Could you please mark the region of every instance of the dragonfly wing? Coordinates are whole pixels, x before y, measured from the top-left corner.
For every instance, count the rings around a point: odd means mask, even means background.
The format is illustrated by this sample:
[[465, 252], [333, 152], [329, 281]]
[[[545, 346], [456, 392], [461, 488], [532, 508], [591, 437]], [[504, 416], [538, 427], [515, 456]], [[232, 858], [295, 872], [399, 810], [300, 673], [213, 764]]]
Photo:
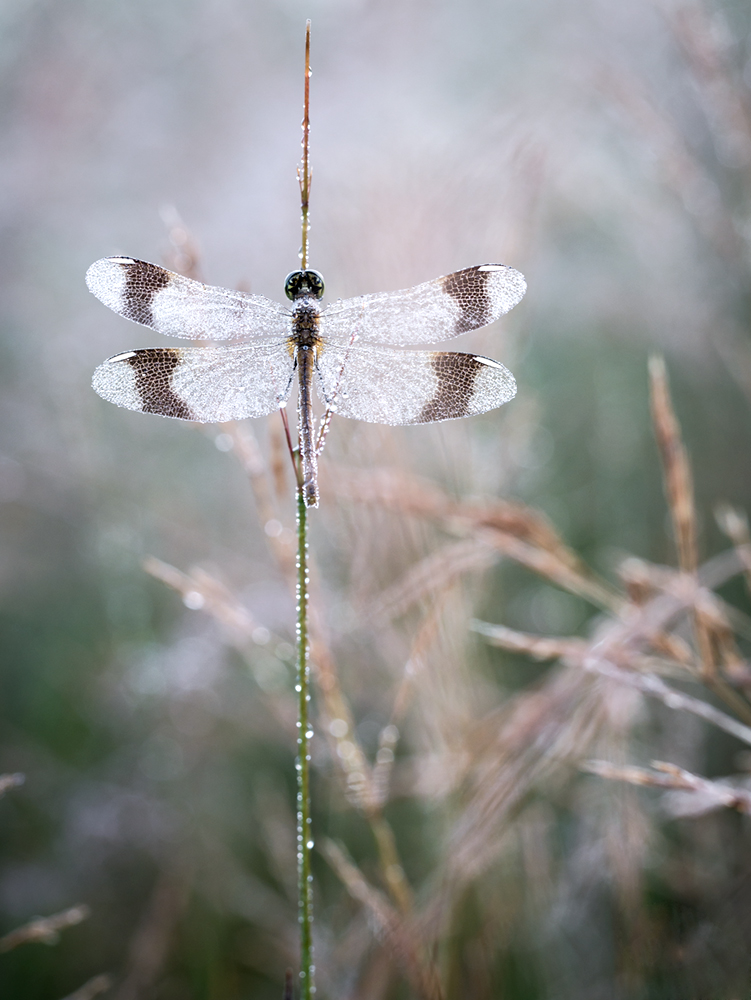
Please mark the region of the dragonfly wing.
[[317, 389], [324, 402], [340, 415], [369, 422], [396, 425], [427, 423], [483, 413], [504, 404], [517, 393], [513, 375], [502, 365], [490, 359], [466, 353], [438, 351], [403, 352], [386, 348], [325, 346], [319, 353], [317, 364]]
[[506, 313], [521, 300], [526, 290], [526, 281], [518, 271], [500, 264], [485, 264], [452, 273], [406, 290], [366, 295], [333, 303], [324, 310], [320, 319], [320, 332], [326, 338], [341, 343], [352, 343], [359, 339], [395, 345], [404, 345], [439, 342], [487, 325]]
[[128, 409], [201, 422], [221, 422], [265, 415], [284, 405], [290, 391], [295, 364], [285, 344], [231, 345], [222, 347], [185, 349], [159, 348], [130, 351], [111, 358], [96, 369], [93, 378], [93, 388], [102, 398]]
[[190, 339], [220, 340], [257, 338], [282, 339], [290, 334], [290, 313], [284, 306], [262, 296], [203, 284], [153, 264], [126, 257], [108, 257], [95, 262], [87, 271], [86, 282], [91, 292], [106, 305], [120, 315], [166, 335]]

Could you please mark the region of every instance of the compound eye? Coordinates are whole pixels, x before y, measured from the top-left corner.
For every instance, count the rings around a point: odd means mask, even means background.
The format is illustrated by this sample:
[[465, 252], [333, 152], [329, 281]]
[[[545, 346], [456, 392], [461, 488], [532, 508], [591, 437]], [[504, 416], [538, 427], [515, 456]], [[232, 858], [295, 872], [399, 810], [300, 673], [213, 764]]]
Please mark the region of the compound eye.
[[325, 286], [323, 276], [317, 271], [311, 270], [304, 272], [306, 278], [311, 292], [315, 297], [319, 299], [323, 296]]
[[289, 273], [285, 280], [284, 288], [286, 296], [292, 301], [299, 293], [301, 284], [304, 274], [302, 271], [294, 271]]

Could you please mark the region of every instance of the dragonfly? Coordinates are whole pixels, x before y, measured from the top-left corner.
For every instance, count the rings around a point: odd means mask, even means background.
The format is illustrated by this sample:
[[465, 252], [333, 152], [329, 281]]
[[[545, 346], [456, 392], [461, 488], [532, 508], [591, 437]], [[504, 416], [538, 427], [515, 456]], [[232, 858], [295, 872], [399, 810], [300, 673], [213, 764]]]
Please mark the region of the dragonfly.
[[378, 424], [401, 425], [428, 423], [484, 413], [508, 402], [517, 392], [513, 375], [498, 361], [471, 353], [437, 350], [403, 350], [405, 346], [438, 343], [491, 323], [519, 303], [527, 289], [523, 275], [509, 266], [490, 263], [467, 268], [404, 290], [366, 294], [320, 306], [325, 284], [320, 272], [308, 269], [290, 272], [284, 283], [289, 307], [260, 295], [207, 285], [154, 264], [123, 256], [113, 256], [96, 261], [85, 274], [89, 290], [103, 303], [121, 316], [166, 335], [191, 340], [230, 342], [191, 348], [161, 347], [133, 350], [111, 357], [95, 370], [92, 386], [102, 398], [128, 409], [191, 421], [220, 422], [259, 417], [285, 407], [297, 373], [298, 383], [298, 428], [304, 504], [317, 507], [319, 498], [313, 388], [329, 413]]

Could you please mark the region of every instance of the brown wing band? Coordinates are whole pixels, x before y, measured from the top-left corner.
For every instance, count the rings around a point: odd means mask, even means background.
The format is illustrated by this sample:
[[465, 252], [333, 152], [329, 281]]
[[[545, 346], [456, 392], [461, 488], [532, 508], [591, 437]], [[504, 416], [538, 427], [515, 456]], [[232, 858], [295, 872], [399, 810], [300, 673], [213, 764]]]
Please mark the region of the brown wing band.
[[462, 311], [456, 322], [455, 331], [457, 335], [487, 325], [493, 318], [492, 301], [487, 293], [488, 273], [473, 269], [467, 271], [459, 271], [445, 277], [443, 281], [443, 290], [454, 299]]
[[165, 416], [190, 420], [195, 419], [190, 407], [175, 393], [172, 387], [173, 373], [180, 363], [180, 352], [176, 349], [144, 349], [134, 353], [125, 360], [133, 369], [135, 381], [135, 390], [142, 404], [142, 412], [159, 414]]
[[122, 295], [123, 303], [122, 315], [131, 320], [143, 325], [152, 327], [154, 322], [151, 305], [155, 296], [159, 290], [167, 286], [170, 281], [170, 272], [157, 266], [139, 261], [120, 265], [126, 269], [126, 280]]
[[484, 367], [483, 363], [476, 360], [472, 355], [436, 352], [431, 360], [431, 366], [438, 383], [434, 395], [425, 405], [414, 423], [424, 423], [462, 417], [470, 413], [470, 405], [477, 376]]

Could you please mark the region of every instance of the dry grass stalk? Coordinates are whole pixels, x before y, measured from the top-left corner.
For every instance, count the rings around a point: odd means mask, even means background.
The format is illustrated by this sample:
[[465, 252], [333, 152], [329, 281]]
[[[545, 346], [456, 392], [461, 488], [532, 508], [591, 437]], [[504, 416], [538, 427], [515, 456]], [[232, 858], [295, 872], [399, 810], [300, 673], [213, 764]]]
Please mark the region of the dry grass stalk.
[[[435, 522], [448, 533], [474, 539], [475, 543], [510, 557], [557, 584], [593, 602], [598, 606], [615, 610], [621, 605], [617, 594], [594, 574], [562, 540], [545, 516], [523, 504], [499, 500], [481, 502], [453, 500], [434, 485], [408, 473], [389, 470], [353, 471], [337, 468], [338, 495], [360, 503], [379, 506], [403, 516], [418, 516]], [[381, 602], [396, 601], [396, 594], [405, 605], [421, 596], [420, 581], [430, 578], [432, 570], [441, 565], [442, 554], [439, 552], [411, 570], [402, 582], [397, 584], [381, 597]], [[455, 549], [458, 563], [463, 551], [458, 544]], [[478, 553], [478, 568], [485, 568]], [[455, 555], [449, 550], [448, 561]]]
[[[394, 751], [387, 746], [392, 735], [391, 730], [386, 734], [377, 785], [373, 780], [372, 770], [356, 735], [353, 715], [339, 683], [335, 661], [324, 638], [325, 629], [312, 601], [310, 611], [310, 651], [313, 674], [322, 697], [323, 733], [332, 746], [332, 759], [338, 764], [345, 796], [365, 817], [371, 826], [378, 848], [384, 880], [397, 904], [406, 913], [412, 906], [412, 895], [399, 860], [393, 833], [381, 812], [386, 784], [386, 755]], [[234, 644], [247, 659], [252, 671], [254, 658], [248, 655], [248, 648], [259, 625], [247, 609], [227, 587], [200, 567], [195, 567], [187, 574], [153, 557], [148, 557], [143, 564], [145, 571], [179, 592], [188, 606], [205, 611], [230, 630]], [[254, 439], [235, 425], [225, 425], [248, 472], [261, 519], [273, 513], [262, 458]], [[291, 588], [294, 589], [294, 552], [271, 536], [271, 550]], [[288, 723], [287, 713], [271, 698], [275, 711]]]
[[666, 567], [660, 567], [635, 557], [627, 557], [617, 566], [617, 573], [625, 588], [628, 596], [629, 602], [637, 606], [641, 606], [658, 591], [664, 589], [668, 581], [674, 575], [674, 571]]
[[[632, 560], [621, 569], [626, 591], [623, 595], [602, 583], [575, 557], [544, 520], [522, 505], [452, 501], [436, 488], [410, 476], [377, 470], [340, 476], [338, 494], [403, 515], [431, 520], [441, 530], [507, 555], [549, 581], [587, 598], [612, 613], [590, 642], [574, 637], [537, 637], [482, 623], [474, 625], [500, 646], [541, 659], [562, 659], [567, 669], [549, 674], [536, 691], [523, 693], [511, 703], [470, 723], [460, 720], [453, 748], [447, 747], [442, 759], [445, 771], [447, 754], [460, 763], [456, 778], [464, 783], [462, 813], [446, 839], [444, 877], [422, 914], [423, 940], [439, 941], [446, 928], [445, 915], [465, 883], [478, 876], [502, 848], [502, 831], [523, 806], [530, 791], [566, 766], [574, 768], [587, 748], [613, 729], [615, 716], [623, 715], [621, 685], [658, 699], [674, 710], [690, 712], [748, 742], [751, 728], [706, 702], [669, 687], [655, 672], [659, 669], [681, 679], [701, 677], [708, 686], [722, 695], [742, 720], [749, 708], [723, 681], [746, 670], [732, 633], [737, 615], [709, 590], [751, 563], [736, 552], [719, 556], [699, 568], [696, 523], [690, 468], [670, 400], [663, 363], [658, 360], [651, 364], [653, 411], [680, 561], [680, 571]], [[454, 590], [463, 576], [485, 565], [473, 548], [453, 543], [409, 570], [382, 598], [386, 609], [399, 612], [432, 592]], [[714, 790], [715, 800], [744, 809], [745, 791]], [[672, 776], [670, 789], [697, 792], [703, 779]], [[639, 891], [628, 870], [622, 880], [632, 904]], [[693, 643], [678, 631], [687, 616], [695, 622]], [[646, 841], [637, 830], [638, 856]], [[446, 572], [434, 587], [437, 568]]]
[[[425, 617], [412, 644], [402, 679], [394, 697], [390, 723], [382, 729], [379, 739], [379, 747], [371, 774], [371, 786], [374, 804], [369, 815], [369, 820], [378, 844], [383, 875], [392, 897], [403, 914], [412, 913], [414, 903], [411, 889], [401, 866], [392, 829], [384, 822], [381, 810], [386, 802], [390, 789], [390, 782], [394, 761], [394, 750], [400, 733], [395, 723], [400, 722], [415, 691], [415, 685], [426, 666], [428, 653], [438, 634], [442, 617], [446, 607], [447, 590], [437, 596], [430, 611]], [[440, 766], [444, 778], [446, 773], [444, 757]], [[452, 784], [459, 779], [460, 775], [457, 771], [453, 776]]]
[[619, 612], [621, 603], [608, 587], [589, 575], [585, 575], [578, 567], [573, 567], [568, 560], [561, 557], [559, 552], [542, 549], [509, 533], [490, 529], [480, 529], [478, 535], [488, 545], [556, 585], [588, 600], [597, 606]]
[[592, 743], [606, 718], [603, 701], [604, 689], [574, 667], [557, 671], [538, 689], [521, 695], [475, 724], [475, 730], [468, 744], [471, 758], [461, 812], [448, 835], [446, 855], [450, 880], [460, 885], [477, 876], [496, 856], [501, 846], [500, 831], [523, 803], [532, 788], [554, 771], [578, 761]]
[[577, 556], [566, 547], [546, 516], [521, 503], [497, 499], [480, 501], [472, 500], [456, 500], [450, 497], [436, 485], [418, 476], [400, 469], [380, 468], [365, 470], [338, 466], [330, 471], [336, 473], [337, 494], [352, 501], [392, 511], [402, 516], [415, 516], [450, 525], [453, 534], [467, 534], [467, 526], [486, 526], [511, 533], [543, 549], [557, 554], [572, 565], [581, 565]]
[[751, 157], [751, 118], [746, 89], [733, 72], [727, 57], [730, 39], [726, 26], [719, 21], [720, 13], [714, 8], [711, 18], [703, 4], [684, 0], [678, 6], [663, 3], [664, 12], [683, 51], [692, 74], [721, 160], [732, 165], [747, 165]]
[[649, 359], [650, 395], [653, 423], [664, 474], [666, 494], [671, 515], [680, 569], [687, 573], [695, 573], [698, 565], [696, 519], [693, 492], [693, 481], [690, 466], [670, 397], [664, 360], [656, 355]]
[[25, 943], [34, 942], [40, 942], [51, 945], [57, 943], [60, 931], [80, 923], [90, 916], [90, 910], [88, 906], [81, 904], [46, 918], [36, 918], [25, 925], [10, 932], [0, 939], [0, 952], [7, 952]]
[[321, 641], [319, 629], [314, 628], [311, 646], [311, 658], [316, 667], [316, 679], [323, 698], [323, 731], [332, 745], [332, 759], [338, 763], [343, 793], [353, 807], [363, 814], [370, 826], [377, 845], [382, 875], [392, 897], [402, 912], [408, 913], [413, 906], [412, 894], [400, 861], [393, 832], [382, 814], [382, 808], [386, 798], [391, 767], [394, 758], [393, 749], [398, 738], [398, 730], [394, 725], [386, 726], [382, 731], [375, 766], [371, 766], [357, 738], [354, 720], [350, 707], [341, 689], [333, 658], [327, 645]]
[[[662, 460], [666, 492], [678, 551], [679, 565], [684, 572], [696, 574], [698, 563], [696, 516], [691, 469], [673, 408], [663, 359], [653, 355], [649, 363], [651, 400], [654, 428]], [[716, 602], [705, 590], [695, 601], [693, 621], [701, 675], [705, 683], [716, 693], [741, 717], [751, 724], [751, 706], [731, 688], [719, 672], [722, 665], [736, 666], [742, 659], [728, 637], [729, 627]]]
[[455, 581], [468, 574], [485, 570], [495, 561], [495, 555], [486, 547], [473, 540], [446, 545], [435, 554], [424, 559], [411, 568], [401, 579], [381, 593], [372, 604], [370, 615], [373, 624], [378, 625], [403, 615], [416, 603], [434, 597], [451, 586]]
[[[574, 670], [582, 668], [657, 698], [672, 709], [686, 711], [699, 716], [748, 743], [751, 738], [751, 728], [701, 700], [672, 689], [650, 669], [651, 650], [668, 656], [667, 664], [677, 676], [701, 674], [706, 684], [726, 698], [740, 718], [749, 718], [748, 704], [726, 685], [718, 670], [732, 674], [742, 663], [724, 604], [703, 584], [719, 585], [748, 563], [738, 555], [717, 557], [697, 570], [696, 527], [690, 471], [667, 390], [663, 364], [654, 360], [651, 365], [654, 417], [665, 470], [666, 484], [683, 573], [632, 560], [621, 569], [628, 596], [620, 616], [602, 624], [592, 643], [576, 639], [532, 636], [499, 626], [476, 622], [473, 627], [499, 646], [540, 659], [561, 659]], [[453, 836], [470, 848], [466, 855], [474, 862], [472, 836], [484, 817], [494, 814], [496, 823], [504, 811], [518, 803], [530, 774], [535, 781], [544, 775], [547, 758], [563, 756], [555, 748], [555, 725], [543, 710], [539, 718], [545, 722], [538, 732], [546, 738], [545, 754], [536, 760], [527, 759], [517, 775], [513, 773], [518, 761], [499, 754], [504, 763], [494, 782], [492, 796], [483, 788]], [[668, 787], [713, 793], [714, 801], [745, 810], [746, 791], [732, 790], [671, 770]], [[689, 611], [697, 624], [695, 634], [696, 650], [672, 630]], [[534, 727], [523, 740], [508, 737], [525, 716], [523, 711], [517, 720], [512, 716], [503, 744], [535, 747]], [[745, 546], [746, 540], [735, 521], [736, 540]], [[452, 857], [462, 864], [462, 850], [452, 850]], [[579, 750], [588, 743], [581, 735], [575, 742]], [[711, 656], [715, 669], [710, 673], [706, 667]], [[543, 566], [541, 575], [551, 578], [549, 568]], [[582, 692], [573, 699], [577, 706], [582, 704]], [[560, 728], [561, 736], [567, 741], [569, 734]], [[524, 697], [524, 711], [530, 702]]]
[[269, 444], [269, 474], [274, 486], [274, 491], [278, 502], [289, 499], [290, 491], [288, 475], [289, 471], [289, 459], [283, 426], [275, 414], [268, 422]]
[[[223, 430], [232, 439], [234, 452], [247, 474], [253, 491], [259, 523], [264, 528], [266, 540], [272, 554], [290, 589], [294, 589], [295, 551], [293, 533], [280, 530], [281, 518], [272, 494], [272, 481], [275, 485], [277, 497], [284, 488], [284, 470], [289, 460], [283, 449], [283, 440], [280, 432], [278, 438], [271, 434], [274, 470], [270, 476], [257, 440], [249, 425], [233, 422], [222, 425]], [[272, 425], [278, 428], [278, 418]], [[276, 469], [277, 465], [281, 466], [286, 459], [283, 468]]]
[[[442, 616], [445, 611], [450, 588], [447, 587], [436, 595], [432, 605], [424, 616], [410, 648], [409, 655], [405, 664], [402, 678], [394, 698], [391, 713], [391, 725], [398, 725], [406, 712], [415, 690], [415, 683], [426, 666], [429, 651], [438, 638]], [[385, 727], [384, 734], [389, 729]]]
[[[652, 648], [661, 648], [676, 638], [664, 631], [687, 611], [695, 611], [697, 606], [712, 607], [715, 616], [718, 608], [708, 600], [707, 592], [694, 578], [678, 574], [661, 574], [661, 581], [666, 590], [639, 606], [632, 606], [628, 614], [602, 627], [594, 643], [582, 644], [581, 640], [566, 640], [532, 636], [480, 621], [472, 626], [507, 648], [537, 655], [559, 651], [569, 662], [577, 663], [594, 672], [620, 681], [658, 698], [670, 707], [685, 709], [706, 719], [747, 741], [751, 730], [706, 703], [668, 687], [656, 676], [633, 671], [634, 664], [644, 665], [643, 652]], [[675, 666], [686, 666], [684, 653], [685, 647], [682, 643], [677, 646], [681, 658], [676, 660]]]
[[[661, 574], [661, 583], [670, 590], [635, 609], [623, 621], [615, 622], [600, 631], [596, 643], [588, 644], [581, 640], [535, 636], [485, 622], [474, 622], [471, 626], [495, 644], [514, 652], [525, 652], [537, 659], [563, 659], [629, 685], [658, 698], [671, 708], [680, 708], [698, 715], [747, 741], [750, 730], [706, 703], [669, 687], [649, 670], [651, 659], [640, 654], [640, 647], [653, 647], [660, 651], [668, 650], [675, 654], [673, 668], [691, 669], [693, 660], [685, 657], [691, 651], [681, 639], [663, 630], [665, 625], [678, 616], [682, 610], [695, 609], [702, 601], [705, 609], [711, 609], [713, 627], [720, 630], [719, 606], [704, 589], [693, 585], [689, 579]], [[748, 705], [730, 690], [735, 707], [747, 715]]]
[[[586, 641], [577, 638], [541, 636], [525, 633], [502, 626], [475, 620], [469, 623], [472, 629], [485, 637], [490, 644], [517, 653], [524, 653], [539, 661], [561, 660], [565, 663], [581, 665], [590, 647]], [[684, 680], [687, 664], [677, 657], [663, 658], [651, 655], [632, 654], [629, 665], [640, 673], [661, 673]], [[691, 650], [673, 635], [657, 636], [653, 639], [656, 649], [663, 649], [663, 643], [669, 652], [673, 638], [682, 644], [678, 647], [682, 655], [684, 647], [691, 658]]]
[[[586, 669], [623, 682], [663, 701], [668, 707], [684, 710], [697, 715], [732, 733], [745, 742], [751, 737], [751, 729], [704, 702], [670, 688], [659, 678], [652, 674], [640, 674], [631, 669], [633, 655], [642, 651], [686, 610], [695, 610], [698, 602], [706, 600], [706, 588], [702, 587], [696, 577], [677, 574], [669, 585], [666, 592], [655, 597], [645, 605], [634, 610], [627, 620], [616, 623], [605, 629], [592, 645], [583, 663]], [[737, 560], [715, 559], [699, 570], [698, 579], [705, 575], [722, 580], [724, 576], [717, 571], [722, 567], [726, 578], [738, 571]]]
[[100, 974], [91, 979], [78, 989], [63, 999], [66, 1000], [92, 1000], [99, 995], [108, 991], [112, 986], [112, 980], [110, 976], [105, 974]]
[[[379, 734], [378, 749], [372, 771], [372, 780], [374, 797], [380, 808], [384, 805], [388, 797], [390, 781], [395, 757], [394, 752], [400, 735], [398, 727], [392, 723], [383, 728]], [[396, 714], [396, 706], [399, 700], [397, 695], [395, 702], [395, 708], [392, 714], [392, 719]]]
[[[333, 760], [340, 762], [347, 798], [366, 813], [372, 811], [374, 801], [367, 759], [356, 737], [352, 713], [341, 689], [335, 662], [325, 637], [325, 629], [317, 608], [316, 593], [312, 590], [309, 612], [310, 661], [313, 675], [324, 702], [324, 717], [329, 716], [324, 731], [327, 739], [334, 741]], [[272, 501], [268, 473], [255, 437], [243, 425], [230, 424], [227, 429], [234, 442], [236, 451], [248, 474], [261, 524], [266, 528], [275, 517], [276, 509]], [[271, 552], [293, 596], [295, 592], [295, 548], [286, 542], [282, 533], [267, 533]], [[271, 475], [278, 497], [285, 492], [287, 460], [283, 437], [276, 421], [271, 424]], [[225, 600], [216, 607], [220, 611], [229, 604]], [[207, 611], [213, 612], [213, 605], [209, 605]]]
[[181, 594], [186, 605], [194, 610], [201, 610], [211, 615], [226, 631], [226, 641], [234, 647], [243, 658], [251, 674], [255, 677], [260, 689], [259, 695], [273, 714], [283, 731], [290, 735], [295, 733], [294, 713], [284, 694], [265, 690], [263, 675], [253, 651], [263, 647], [281, 642], [281, 637], [259, 624], [242, 602], [220, 581], [200, 567], [193, 567], [188, 575], [169, 564], [150, 556], [143, 560], [142, 564], [145, 571]]
[[558, 556], [572, 566], [582, 566], [581, 561], [562, 541], [552, 525], [544, 515], [521, 503], [497, 499], [481, 501], [454, 500], [433, 483], [403, 470], [381, 468], [366, 470], [336, 466], [337, 495], [358, 503], [378, 507], [405, 516], [416, 516], [438, 522], [453, 534], [466, 535], [471, 527], [489, 527], [510, 533]]
[[580, 662], [587, 647], [585, 641], [574, 638], [567, 638], [535, 636], [505, 627], [476, 620], [470, 622], [470, 628], [484, 636], [493, 645], [513, 652], [526, 653], [535, 660], [544, 661], [570, 658]]
[[613, 780], [626, 782], [631, 784], [694, 793], [697, 800], [693, 809], [682, 809], [683, 814], [703, 812], [722, 807], [732, 808], [745, 814], [751, 814], [751, 790], [729, 786], [726, 782], [708, 780], [667, 762], [652, 761], [652, 770], [634, 766], [622, 767], [614, 765], [606, 761], [592, 760], [582, 764], [582, 770]]
[[[618, 568], [618, 573], [624, 584], [632, 607], [642, 607], [655, 595], [670, 589], [676, 575], [673, 569], [654, 565], [629, 556]], [[652, 643], [655, 650], [673, 660], [688, 670], [695, 672], [695, 664], [694, 653], [689, 643], [674, 633], [665, 632], [653, 634]], [[633, 613], [632, 608], [627, 610], [627, 615]]]
[[[484, 714], [489, 703], [478, 701], [479, 691], [466, 664], [466, 645], [469, 638], [466, 631], [467, 609], [464, 588], [457, 585], [445, 591], [430, 609], [406, 662], [404, 678], [396, 694], [404, 707], [406, 693], [412, 697], [411, 709], [405, 723], [405, 729], [412, 732], [412, 745], [418, 752], [419, 768], [438, 780], [440, 788], [427, 793], [440, 797], [448, 793], [464, 773], [467, 759], [466, 740], [476, 725], [478, 714]], [[400, 763], [394, 778], [401, 783], [404, 761]], [[396, 701], [391, 716], [396, 719]], [[423, 785], [422, 775], [417, 777]], [[427, 770], [422, 764], [427, 761]]]
[[359, 869], [334, 841], [328, 840], [323, 845], [323, 853], [351, 895], [365, 906], [375, 925], [376, 930], [396, 962], [402, 967], [416, 996], [422, 1000], [443, 1000], [443, 995], [435, 968], [422, 959], [423, 946], [410, 924], [404, 920], [379, 891], [369, 884]]
[[327, 463], [323, 483], [329, 490], [335, 481], [337, 496], [358, 503], [426, 518], [437, 519], [446, 515], [446, 498], [441, 489], [431, 482], [401, 470], [388, 468], [356, 469], [346, 466]]
[[[348, 473], [342, 469], [342, 476], [337, 478], [339, 492], [366, 503], [383, 505], [402, 514], [421, 515], [438, 521], [445, 530], [464, 535], [475, 533], [475, 539], [490, 548], [503, 551], [551, 580], [608, 607], [620, 607], [623, 601], [605, 586], [600, 586], [572, 552], [567, 548], [544, 518], [522, 505], [498, 502], [461, 504], [450, 500], [435, 487], [413, 477], [379, 470], [373, 473]], [[382, 597], [382, 607], [400, 611], [426, 593], [429, 588], [437, 586], [436, 578], [445, 567], [446, 551], [445, 547], [439, 554], [420, 563]], [[463, 573], [484, 565], [485, 561], [474, 548], [448, 547], [450, 569], [442, 574], [441, 584], [455, 583]], [[516, 536], [498, 529], [502, 527], [516, 531]], [[470, 846], [468, 856], [477, 853]]]
[[283, 1000], [294, 1000], [294, 978], [292, 969], [288, 968], [285, 973], [285, 980], [283, 996]]
[[502, 501], [462, 502], [452, 500], [437, 488], [407, 474], [381, 470], [351, 473], [344, 471], [337, 478], [339, 494], [362, 503], [380, 505], [399, 514], [424, 517], [436, 522], [447, 533], [461, 536], [461, 541], [446, 545], [413, 567], [399, 580], [376, 598], [372, 612], [375, 620], [398, 617], [423, 598], [446, 587], [467, 573], [482, 571], [493, 563], [500, 552], [555, 584], [601, 607], [618, 612], [624, 603], [614, 590], [596, 577], [563, 542], [545, 517], [523, 504]]
[[233, 632], [245, 639], [251, 639], [255, 630], [259, 624], [229, 589], [216, 578], [199, 567], [194, 567], [186, 574], [172, 566], [154, 557], [150, 556], [143, 560], [143, 569], [150, 575], [160, 580], [181, 594], [187, 606], [195, 610], [204, 610]]
[[373, 809], [367, 816], [370, 825], [376, 841], [382, 877], [391, 897], [402, 914], [407, 915], [411, 914], [414, 908], [414, 899], [412, 891], [402, 866], [393, 830], [379, 809]]
[[167, 251], [163, 256], [164, 266], [168, 268], [195, 280], [201, 281], [200, 253], [195, 238], [182, 219], [174, 205], [168, 204], [161, 207], [160, 214], [167, 231], [169, 246]]
[[[751, 707], [729, 684], [743, 684], [751, 679], [747, 664], [741, 655], [736, 643], [730, 618], [745, 629], [745, 618], [706, 588], [698, 588], [693, 603], [694, 619], [697, 625], [697, 640], [701, 636], [702, 644], [698, 661], [690, 645], [682, 637], [670, 632], [654, 633], [651, 637], [651, 644], [658, 653], [663, 654], [695, 676], [700, 676], [704, 683], [724, 700], [746, 722], [751, 723]], [[635, 605], [643, 607], [649, 596], [675, 589], [676, 571], [662, 567], [655, 567], [635, 559], [629, 559], [620, 568], [619, 572]]]
[[152, 992], [169, 954], [169, 950], [177, 924], [188, 902], [190, 887], [189, 871], [173, 869], [160, 872], [148, 906], [142, 920], [131, 941], [126, 973], [115, 994], [115, 1000], [138, 1000]]
[[751, 536], [749, 532], [748, 520], [744, 512], [727, 504], [719, 504], [715, 509], [715, 515], [718, 525], [723, 532], [733, 543], [745, 569], [745, 578], [747, 589], [751, 594]]
[[748, 668], [738, 648], [733, 631], [722, 603], [710, 591], [704, 591], [695, 605], [695, 615], [704, 634], [709, 656], [715, 668], [710, 675], [705, 669], [703, 676], [704, 682], [712, 690], [741, 718], [751, 725], [751, 706], [745, 698], [731, 687], [727, 679], [732, 682], [735, 678], [745, 678], [748, 673]]
[[[442, 894], [455, 896], [456, 886], [476, 876], [499, 849], [498, 831], [521, 806], [530, 789], [566, 761], [574, 764], [608, 721], [608, 705], [613, 695], [612, 681], [628, 684], [636, 691], [656, 697], [672, 708], [692, 712], [748, 741], [751, 730], [705, 702], [672, 689], [653, 672], [655, 662], [677, 676], [696, 675], [714, 656], [719, 666], [734, 662], [734, 645], [728, 638], [729, 625], [715, 597], [698, 581], [705, 576], [721, 578], [737, 570], [730, 564], [706, 566], [697, 577], [696, 523], [689, 465], [671, 406], [662, 364], [652, 363], [654, 413], [683, 573], [643, 563], [624, 572], [627, 592], [624, 596], [597, 581], [536, 514], [520, 505], [458, 503], [408, 475], [379, 471], [342, 475], [339, 493], [366, 504], [379, 504], [397, 513], [428, 518], [450, 533], [459, 534], [500, 551], [547, 579], [608, 609], [617, 616], [601, 628], [594, 643], [574, 638], [536, 637], [480, 623], [479, 628], [501, 646], [542, 659], [563, 659], [572, 668], [548, 679], [539, 691], [521, 696], [513, 705], [476, 723], [472, 738], [458, 734], [458, 746], [464, 745], [465, 805], [461, 819], [456, 823], [447, 844], [450, 872]], [[444, 560], [456, 570], [440, 582], [455, 585], [464, 573], [474, 571], [474, 550], [452, 546], [418, 564], [383, 596], [386, 608], [401, 610], [426, 594]], [[706, 643], [697, 653], [673, 628], [688, 611], [698, 620], [697, 640]], [[612, 682], [605, 685], [586, 680], [579, 672], [584, 669]], [[656, 662], [654, 652], [667, 658]]]
[[604, 677], [621, 682], [663, 702], [666, 706], [674, 710], [684, 711], [702, 718], [746, 743], [751, 745], [751, 729], [705, 702], [671, 688], [654, 674], [640, 674], [621, 667], [598, 655], [587, 656], [584, 663], [585, 668]]
[[23, 785], [25, 781], [25, 775], [18, 773], [6, 774], [0, 775], [0, 796], [1, 796], [11, 789]]
[[641, 81], [630, 74], [610, 68], [600, 75], [599, 86], [616, 107], [620, 107], [657, 163], [664, 184], [674, 192], [694, 219], [701, 233], [726, 260], [736, 264], [743, 259], [743, 249], [732, 217], [723, 204], [716, 182], [693, 151], [676, 121], [667, 117], [645, 90]]

